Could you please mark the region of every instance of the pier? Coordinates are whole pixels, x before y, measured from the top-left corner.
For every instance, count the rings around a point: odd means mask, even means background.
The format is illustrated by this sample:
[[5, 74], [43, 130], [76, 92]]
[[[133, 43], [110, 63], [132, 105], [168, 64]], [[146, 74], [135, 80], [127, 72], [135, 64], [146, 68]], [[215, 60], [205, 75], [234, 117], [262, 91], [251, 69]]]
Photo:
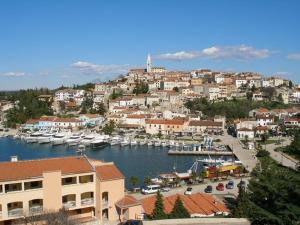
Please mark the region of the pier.
[[220, 156], [227, 156], [234, 155], [234, 153], [230, 151], [195, 151], [179, 150], [169, 150], [168, 153], [170, 155], [203, 155]]

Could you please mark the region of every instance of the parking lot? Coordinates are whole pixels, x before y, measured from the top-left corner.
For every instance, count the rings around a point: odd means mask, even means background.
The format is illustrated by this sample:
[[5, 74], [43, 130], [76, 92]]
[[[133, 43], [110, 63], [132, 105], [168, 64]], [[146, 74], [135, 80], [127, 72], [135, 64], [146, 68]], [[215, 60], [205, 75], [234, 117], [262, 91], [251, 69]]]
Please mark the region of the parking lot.
[[[166, 192], [161, 192], [164, 196], [168, 196], [176, 194], [182, 194], [186, 191], [187, 187], [192, 187], [192, 194], [195, 193], [205, 193], [205, 188], [209, 185], [213, 186], [212, 187], [212, 192], [211, 194], [215, 195], [218, 199], [222, 201], [224, 196], [227, 195], [232, 195], [237, 196], [238, 192], [238, 189], [237, 184], [241, 181], [241, 178], [231, 178], [227, 180], [222, 180], [214, 182], [209, 181], [209, 180], [203, 183], [194, 185], [183, 185], [179, 187], [171, 188], [170, 191]], [[141, 199], [146, 197], [151, 195], [147, 195], [143, 194], [139, 192], [140, 193], [129, 193], [137, 199]], [[225, 187], [229, 180], [231, 180], [235, 183], [233, 189], [226, 189], [226, 187]], [[219, 183], [223, 183], [224, 185], [224, 190], [222, 191], [216, 190], [216, 188]], [[243, 177], [242, 180], [246, 182], [247, 185], [250, 178], [248, 177]], [[153, 195], [155, 195], [156, 194], [150, 194]]]

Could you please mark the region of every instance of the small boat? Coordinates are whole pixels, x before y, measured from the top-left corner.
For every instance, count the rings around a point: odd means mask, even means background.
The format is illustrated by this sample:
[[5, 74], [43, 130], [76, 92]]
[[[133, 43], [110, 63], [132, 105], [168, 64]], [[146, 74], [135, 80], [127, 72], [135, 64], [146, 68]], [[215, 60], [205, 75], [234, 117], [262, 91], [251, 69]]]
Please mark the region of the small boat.
[[120, 146], [126, 146], [130, 144], [130, 141], [126, 139], [123, 139], [120, 144], [122, 145]]
[[133, 146], [137, 145], [137, 141], [135, 140], [131, 140], [130, 143], [131, 146]]
[[169, 146], [167, 142], [163, 141], [162, 143], [161, 141], [161, 146], [164, 147], [168, 147]]
[[152, 140], [148, 141], [147, 145], [149, 146], [153, 146], [153, 142], [151, 141]]
[[84, 145], [79, 145], [77, 149], [76, 148], [76, 153], [83, 154], [84, 154], [84, 153], [86, 149]]
[[115, 145], [119, 145], [121, 141], [119, 136], [114, 136], [116, 137], [112, 137], [110, 140], [110, 145], [113, 145], [111, 146]]
[[156, 140], [154, 143], [155, 148], [156, 147], [160, 147], [161, 145], [161, 141], [160, 140]]
[[139, 145], [146, 145], [147, 143], [147, 141], [145, 140], [140, 140], [139, 143]]

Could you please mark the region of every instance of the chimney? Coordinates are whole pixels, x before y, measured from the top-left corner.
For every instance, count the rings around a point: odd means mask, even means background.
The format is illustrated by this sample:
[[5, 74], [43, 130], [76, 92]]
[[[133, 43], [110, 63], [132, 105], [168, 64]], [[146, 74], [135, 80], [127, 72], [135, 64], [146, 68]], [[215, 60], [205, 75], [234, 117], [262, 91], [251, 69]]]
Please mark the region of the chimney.
[[16, 154], [15, 156], [11, 156], [11, 162], [17, 162], [18, 160], [18, 156]]

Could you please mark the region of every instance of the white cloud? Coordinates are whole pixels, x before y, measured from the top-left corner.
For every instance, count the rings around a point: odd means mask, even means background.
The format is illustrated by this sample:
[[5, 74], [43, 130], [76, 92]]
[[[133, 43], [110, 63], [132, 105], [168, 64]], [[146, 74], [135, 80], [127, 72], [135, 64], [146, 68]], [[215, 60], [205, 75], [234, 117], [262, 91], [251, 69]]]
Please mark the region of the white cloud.
[[126, 73], [128, 70], [128, 65], [113, 65], [115, 64], [109, 65], [104, 65], [94, 64], [89, 62], [83, 61], [78, 61], [72, 64], [71, 65], [72, 68], [77, 69], [87, 74], [93, 74], [114, 73]]
[[300, 53], [292, 53], [288, 55], [287, 58], [291, 60], [300, 60]]
[[197, 58], [225, 59], [246, 60], [256, 59], [260, 59], [269, 57], [272, 52], [270, 50], [266, 49], [257, 49], [251, 46], [244, 45], [241, 45], [237, 46], [214, 46], [200, 50], [201, 51], [183, 51], [172, 53], [167, 53], [156, 56], [157, 59], [168, 60], [176, 60], [180, 61], [183, 60], [187, 60]]
[[4, 76], [11, 77], [19, 77], [24, 76], [27, 74], [24, 72], [6, 72], [1, 74]]

